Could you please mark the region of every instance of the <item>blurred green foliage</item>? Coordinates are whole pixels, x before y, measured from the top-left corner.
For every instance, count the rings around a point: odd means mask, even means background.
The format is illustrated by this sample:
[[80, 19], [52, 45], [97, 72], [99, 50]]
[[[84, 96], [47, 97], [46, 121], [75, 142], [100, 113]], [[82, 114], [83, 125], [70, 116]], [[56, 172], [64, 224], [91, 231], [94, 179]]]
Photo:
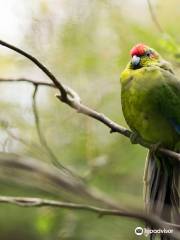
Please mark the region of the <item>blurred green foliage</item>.
[[[166, 0], [168, 7], [164, 8], [164, 1], [156, 1], [154, 7], [157, 12], [159, 20], [165, 29], [172, 37], [173, 43], [168, 39], [158, 32], [150, 17], [146, 1], [133, 1], [110, 1], [106, 0], [88, 1], [53, 1], [41, 1], [38, 10], [32, 13], [32, 23], [25, 33], [21, 47], [35, 55], [53, 71], [62, 81], [76, 90], [80, 95], [84, 103], [100, 112], [104, 113], [115, 121], [127, 127], [121, 111], [119, 75], [129, 59], [129, 50], [135, 43], [143, 42], [155, 48], [165, 57], [173, 62], [175, 66], [179, 66], [179, 60], [174, 56], [179, 50], [178, 42], [179, 30], [177, 23], [180, 19], [179, 10], [174, 18], [166, 18], [179, 8], [178, 1]], [[86, 179], [88, 185], [97, 187], [116, 200], [124, 206], [143, 207], [142, 190], [143, 186], [142, 179], [146, 150], [139, 146], [131, 145], [129, 140], [117, 134], [109, 134], [109, 130], [97, 121], [78, 114], [73, 110], [59, 102], [54, 96], [55, 90], [42, 87], [38, 94], [38, 103], [41, 126], [49, 144], [61, 163], [73, 170]], [[136, 239], [134, 232], [135, 227], [143, 224], [136, 221], [123, 218], [109, 217], [98, 218], [95, 214], [45, 208], [39, 209], [29, 209], [0, 204], [0, 239], [7, 240], [50, 240], [54, 239], [63, 240], [110, 240], [132, 240]], [[0, 103], [1, 111], [1, 135], [0, 142], [2, 151], [14, 152], [33, 157], [52, 164], [49, 158], [40, 144], [35, 127], [31, 104], [32, 86], [25, 84], [5, 84], [0, 85], [1, 91]], [[1, 72], [2, 77], [25, 77], [39, 80], [47, 80], [45, 76], [40, 74], [38, 70], [27, 61], [14, 54], [8, 56], [3, 52], [0, 60]], [[51, 195], [32, 188], [21, 187], [8, 181], [1, 181], [1, 194], [9, 195], [51, 197]], [[8, 123], [9, 129], [19, 138], [26, 140], [27, 144], [23, 144], [7, 134], [7, 125], [3, 123]], [[133, 15], [132, 6], [137, 14]], [[58, 18], [58, 10], [62, 17]]]

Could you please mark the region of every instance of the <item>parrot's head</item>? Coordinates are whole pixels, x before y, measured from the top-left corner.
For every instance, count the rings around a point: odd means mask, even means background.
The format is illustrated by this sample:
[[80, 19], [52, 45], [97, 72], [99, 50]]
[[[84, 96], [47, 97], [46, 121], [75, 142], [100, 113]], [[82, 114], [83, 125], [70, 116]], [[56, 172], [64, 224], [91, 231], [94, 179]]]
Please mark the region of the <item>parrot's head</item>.
[[143, 67], [147, 67], [150, 66], [155, 65], [159, 62], [160, 58], [160, 55], [153, 49], [144, 44], [141, 43], [136, 45], [131, 49], [130, 53], [132, 58], [129, 64], [129, 68], [132, 69], [138, 69]]

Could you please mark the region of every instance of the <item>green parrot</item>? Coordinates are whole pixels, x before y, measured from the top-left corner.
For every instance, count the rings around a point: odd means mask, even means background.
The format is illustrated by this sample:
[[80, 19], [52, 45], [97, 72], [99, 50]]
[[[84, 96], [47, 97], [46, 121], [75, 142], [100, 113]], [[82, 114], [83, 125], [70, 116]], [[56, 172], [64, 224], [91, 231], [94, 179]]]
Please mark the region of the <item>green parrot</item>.
[[[125, 119], [130, 128], [133, 132], [133, 136], [140, 137], [154, 146], [159, 146], [176, 151], [180, 150], [178, 147], [180, 140], [180, 80], [178, 80], [173, 71], [170, 64], [164, 60], [154, 49], [142, 44], [138, 44], [132, 48], [130, 52], [132, 58], [122, 73], [120, 78], [121, 84], [121, 94], [122, 108]], [[179, 204], [180, 206], [179, 187], [180, 163], [160, 153], [156, 150], [151, 149], [148, 154], [145, 167], [144, 182], [145, 180], [145, 205], [148, 212], [154, 212], [157, 214], [163, 219], [169, 222], [180, 223]], [[162, 235], [160, 239], [173, 239], [168, 236]], [[152, 235], [150, 239], [155, 239]]]

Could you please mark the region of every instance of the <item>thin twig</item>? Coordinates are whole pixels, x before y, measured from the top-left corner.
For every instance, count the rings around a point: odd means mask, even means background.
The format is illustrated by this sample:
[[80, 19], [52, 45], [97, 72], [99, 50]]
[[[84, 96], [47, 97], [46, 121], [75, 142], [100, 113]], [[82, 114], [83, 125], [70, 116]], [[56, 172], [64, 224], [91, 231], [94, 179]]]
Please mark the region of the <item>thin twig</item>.
[[[33, 173], [33, 178], [37, 174], [38, 176], [43, 178], [47, 186], [47, 182], [46, 180], [55, 186], [57, 190], [63, 188], [70, 192], [82, 197], [81, 198], [81, 202], [87, 200], [92, 203], [102, 207], [99, 207], [90, 205], [56, 201], [49, 200], [45, 200], [34, 198], [22, 198], [6, 197], [0, 196], [0, 202], [5, 202], [27, 207], [35, 206], [38, 207], [43, 206], [47, 206], [69, 208], [80, 210], [85, 210], [97, 213], [100, 216], [107, 215], [122, 216], [137, 219], [149, 224], [157, 228], [173, 228], [180, 229], [180, 226], [175, 224], [165, 222], [157, 216], [148, 215], [142, 210], [134, 210], [129, 208], [125, 208], [120, 206], [111, 199], [100, 192], [91, 188], [90, 188], [74, 179], [71, 179], [67, 176], [60, 172], [55, 168], [37, 160], [29, 159], [14, 154], [2, 153], [0, 155], [0, 163], [1, 169], [6, 170], [6, 175], [8, 174], [7, 170], [10, 169], [24, 171]], [[39, 186], [39, 182], [36, 181], [36, 186]], [[10, 171], [11, 176], [13, 171]]]
[[[162, 221], [159, 217], [145, 214], [143, 211], [133, 211], [135, 210], [127, 211], [112, 209], [102, 208], [91, 205], [80, 204], [68, 202], [65, 202], [53, 200], [38, 198], [19, 197], [7, 196], [0, 196], [0, 203], [3, 203], [16, 205], [22, 207], [52, 207], [64, 209], [68, 209], [82, 211], [86, 211], [94, 213], [101, 217], [106, 216], [126, 217], [136, 219], [141, 221], [146, 224], [148, 224], [155, 228], [168, 229], [180, 229], [180, 225], [173, 224]], [[179, 239], [179, 235], [177, 231], [173, 231], [175, 232], [171, 235], [175, 239]]]
[[40, 81], [37, 81], [25, 78], [16, 78], [12, 79], [6, 78], [0, 78], [0, 82], [9, 83], [13, 83], [22, 82], [29, 83], [33, 85], [44, 86], [57, 89], [57, 88], [53, 83], [49, 83]]
[[54, 165], [57, 166], [59, 164], [60, 164], [59, 166], [63, 169], [65, 168], [62, 166], [61, 165], [58, 161], [58, 160], [52, 151], [49, 147], [43, 134], [42, 133], [41, 129], [40, 124], [39, 116], [37, 107], [36, 98], [38, 91], [38, 85], [35, 85], [32, 97], [32, 106], [35, 122], [36, 129], [38, 134], [39, 139], [41, 144], [47, 152], [52, 160]]
[[49, 77], [54, 84], [60, 91], [63, 99], [65, 100], [67, 95], [66, 89], [64, 87], [56, 78], [40, 61], [35, 58], [35, 57], [19, 48], [4, 41], [0, 40], [0, 45], [1, 45], [13, 50], [14, 51], [24, 56], [34, 63], [37, 66]]
[[[35, 122], [35, 124], [39, 139], [41, 144], [44, 148], [52, 161], [52, 162], [56, 167], [61, 169], [67, 173], [72, 175], [75, 176], [75, 174], [67, 168], [62, 165], [49, 146], [43, 133], [41, 129], [39, 116], [38, 111], [36, 99], [37, 99], [38, 87], [39, 85], [37, 83], [33, 83], [34, 85], [34, 89], [32, 97], [32, 106]], [[78, 177], [77, 175], [76, 177]]]
[[[10, 169], [11, 176], [13, 171], [17, 170], [34, 173], [32, 175], [34, 178], [36, 174], [45, 181], [47, 187], [47, 180], [56, 186], [56, 189], [62, 191], [61, 188], [63, 188], [70, 192], [82, 197], [81, 198], [81, 203], [85, 200], [92, 202], [97, 204], [99, 206], [93, 205], [81, 204], [51, 200], [36, 198], [12, 197], [0, 196], [0, 203], [7, 203], [17, 205], [23, 207], [41, 207], [46, 206], [51, 207], [55, 207], [67, 209], [82, 210], [96, 213], [99, 216], [115, 216], [126, 217], [139, 220], [146, 224], [150, 225], [156, 229], [173, 229], [173, 233], [171, 236], [175, 239], [180, 239], [178, 231], [180, 227], [179, 225], [166, 222], [161, 219], [157, 216], [145, 213], [143, 210], [136, 210], [128, 208], [121, 207], [103, 194], [96, 190], [91, 189], [76, 180], [71, 179], [67, 176], [60, 172], [55, 168], [47, 164], [36, 160], [23, 158], [19, 155], [0, 153], [0, 163], [1, 169], [6, 170], [6, 175], [8, 174], [7, 170]], [[36, 187], [39, 186], [39, 182], [36, 181]], [[45, 188], [48, 190], [48, 187]]]
[[[53, 166], [48, 164], [41, 161], [35, 160], [31, 158], [23, 157], [16, 154], [0, 153], [0, 162], [1, 170], [6, 173], [6, 177], [13, 177], [12, 173], [19, 171], [22, 173], [22, 176], [29, 176], [34, 179], [38, 178], [37, 184], [41, 183], [44, 185], [44, 182], [47, 186], [47, 191], [49, 186], [51, 186], [61, 194], [62, 190], [66, 192], [70, 193], [82, 200], [87, 200], [100, 205], [100, 206], [104, 206], [114, 208], [118, 208], [117, 203], [109, 197], [105, 196], [105, 194], [100, 192], [93, 188], [89, 188], [84, 182], [80, 181], [77, 177], [67, 174], [59, 169], [58, 169]], [[21, 175], [18, 173], [18, 180]], [[10, 175], [8, 175], [8, 170], [10, 170]], [[41, 181], [41, 179], [45, 180], [42, 182]]]

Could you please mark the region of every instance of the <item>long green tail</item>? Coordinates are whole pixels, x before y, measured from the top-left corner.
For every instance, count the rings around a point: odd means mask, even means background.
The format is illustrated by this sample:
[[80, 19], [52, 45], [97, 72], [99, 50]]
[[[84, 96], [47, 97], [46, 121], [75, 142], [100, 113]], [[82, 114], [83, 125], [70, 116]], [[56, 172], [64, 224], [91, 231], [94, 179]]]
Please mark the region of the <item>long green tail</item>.
[[[144, 192], [145, 206], [148, 213], [154, 213], [164, 220], [168, 222], [180, 224], [180, 214], [179, 210], [180, 204], [179, 191], [178, 193], [179, 185], [180, 167], [180, 163], [176, 162], [169, 158], [157, 153], [149, 152], [147, 158], [145, 167], [144, 178]], [[160, 237], [161, 240], [174, 240], [169, 234], [169, 236], [162, 234]], [[157, 237], [153, 234], [150, 235], [150, 240], [153, 240]]]

